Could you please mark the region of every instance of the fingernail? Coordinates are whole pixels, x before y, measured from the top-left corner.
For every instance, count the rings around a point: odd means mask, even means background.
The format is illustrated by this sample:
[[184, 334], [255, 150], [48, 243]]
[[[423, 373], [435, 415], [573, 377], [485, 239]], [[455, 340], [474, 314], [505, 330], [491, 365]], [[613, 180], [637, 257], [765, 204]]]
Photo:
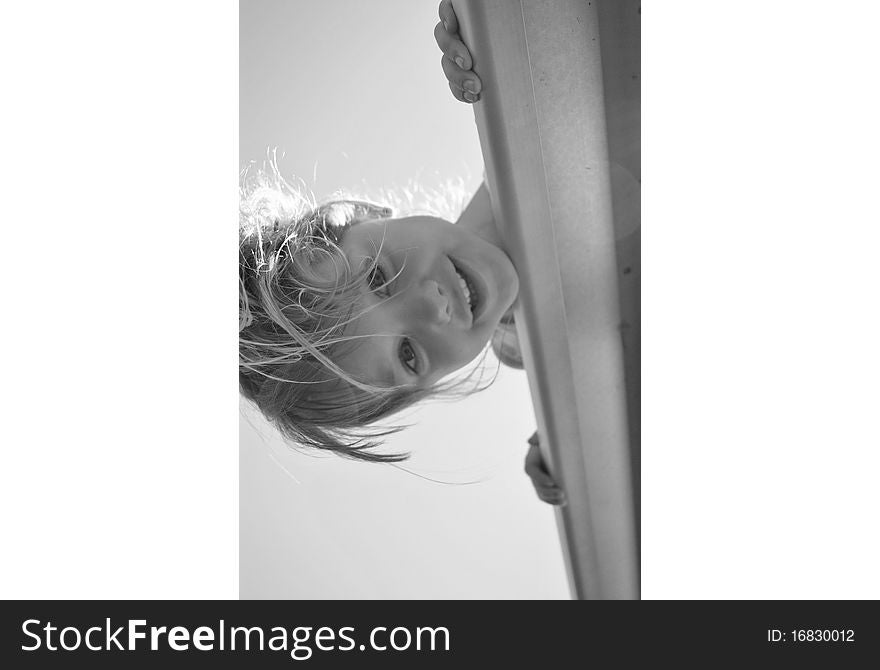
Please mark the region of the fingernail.
[[455, 61], [459, 68], [463, 69], [467, 69], [465, 67], [463, 58], [460, 56], [455, 56]]
[[477, 93], [477, 88], [476, 83], [472, 80], [467, 80], [464, 84], [463, 88], [475, 94]]
[[479, 97], [479, 96], [475, 94], [468, 91], [464, 92], [463, 97], [468, 101], [473, 103], [474, 102], [478, 101]]
[[448, 33], [449, 29], [449, 28], [447, 20], [443, 19], [443, 24], [444, 28]]

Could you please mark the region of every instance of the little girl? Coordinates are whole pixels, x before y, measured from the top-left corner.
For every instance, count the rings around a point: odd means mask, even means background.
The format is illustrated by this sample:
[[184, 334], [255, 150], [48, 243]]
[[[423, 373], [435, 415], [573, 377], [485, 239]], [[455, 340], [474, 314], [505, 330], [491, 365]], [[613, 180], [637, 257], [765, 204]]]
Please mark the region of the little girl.
[[[511, 315], [519, 286], [517, 274], [498, 237], [485, 184], [480, 187], [455, 224], [432, 216], [395, 217], [392, 209], [364, 201], [342, 199], [316, 204], [283, 179], [273, 164], [267, 170], [243, 173], [241, 186], [239, 279], [240, 283], [240, 390], [289, 440], [304, 446], [334, 451], [346, 457], [377, 462], [400, 461], [407, 455], [378, 453], [380, 438], [400, 428], [378, 428], [374, 425], [418, 401], [453, 390], [457, 382], [451, 375], [477, 359], [491, 341], [502, 362], [521, 368]], [[449, 2], [442, 2], [435, 37], [444, 53], [443, 69], [458, 100], [477, 101], [481, 82], [470, 69], [470, 56], [457, 35], [457, 24]], [[542, 466], [534, 443], [527, 467], [541, 499], [561, 503], [563, 497]]]

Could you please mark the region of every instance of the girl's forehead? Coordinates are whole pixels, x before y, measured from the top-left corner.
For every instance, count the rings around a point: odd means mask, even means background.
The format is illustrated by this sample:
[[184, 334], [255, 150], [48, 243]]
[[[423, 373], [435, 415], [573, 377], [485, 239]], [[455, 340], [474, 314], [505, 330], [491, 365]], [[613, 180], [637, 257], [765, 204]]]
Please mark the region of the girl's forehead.
[[356, 256], [365, 256], [375, 253], [383, 245], [387, 235], [387, 221], [379, 219], [373, 219], [367, 221], [359, 222], [351, 225], [342, 239], [340, 246], [349, 258]]
[[403, 242], [410, 243], [416, 240], [428, 241], [453, 233], [454, 225], [444, 220], [429, 216], [409, 216], [400, 218], [372, 219], [352, 224], [345, 238], [352, 237], [354, 242], [367, 239], [375, 243], [390, 243]]

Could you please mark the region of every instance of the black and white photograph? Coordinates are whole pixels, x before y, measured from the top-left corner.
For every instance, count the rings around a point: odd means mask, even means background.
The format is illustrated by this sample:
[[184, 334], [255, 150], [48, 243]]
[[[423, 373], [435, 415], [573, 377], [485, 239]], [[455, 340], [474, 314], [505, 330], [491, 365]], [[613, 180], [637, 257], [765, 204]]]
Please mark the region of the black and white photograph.
[[[415, 667], [483, 662], [527, 668], [589, 653], [642, 663], [645, 652], [701, 662], [720, 651], [733, 662], [769, 656], [849, 667], [878, 649], [869, 604], [880, 596], [878, 392], [880, 321], [876, 310], [880, 102], [876, 89], [878, 6], [868, 0], [777, 0], [752, 6], [682, 0], [159, 0], [149, 3], [49, 0], [4, 5], [0, 59], [3, 63], [4, 333], [0, 582], [0, 665], [118, 667], [137, 657], [169, 667], [219, 661]], [[626, 610], [592, 602], [658, 600]]]
[[240, 368], [241, 390], [240, 584], [242, 598], [638, 598], [639, 308], [639, 3], [525, 2], [388, 2], [248, 0], [240, 12]]

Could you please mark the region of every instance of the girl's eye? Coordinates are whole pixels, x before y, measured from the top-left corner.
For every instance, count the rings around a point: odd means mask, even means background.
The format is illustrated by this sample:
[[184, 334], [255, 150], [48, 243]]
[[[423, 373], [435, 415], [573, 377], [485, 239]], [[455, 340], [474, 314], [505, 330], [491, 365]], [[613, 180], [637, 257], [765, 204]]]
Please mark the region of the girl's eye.
[[415, 351], [409, 339], [407, 338], [402, 338], [399, 349], [398, 355], [401, 362], [404, 366], [414, 374], [418, 374], [418, 359]]
[[368, 278], [368, 284], [371, 291], [376, 292], [384, 291], [387, 295], [387, 279], [385, 273], [377, 263]]

